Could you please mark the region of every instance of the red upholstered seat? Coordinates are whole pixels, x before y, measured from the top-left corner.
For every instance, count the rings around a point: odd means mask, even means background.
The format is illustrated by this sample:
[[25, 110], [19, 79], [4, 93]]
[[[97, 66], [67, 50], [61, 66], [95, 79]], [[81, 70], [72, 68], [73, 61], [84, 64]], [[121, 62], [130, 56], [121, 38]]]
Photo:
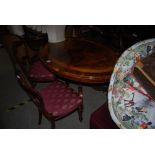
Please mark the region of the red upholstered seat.
[[38, 60], [38, 61], [33, 62], [30, 68], [29, 72], [29, 76], [32, 81], [37, 82], [43, 82], [54, 81], [56, 79], [54, 74], [49, 71], [44, 65], [41, 61]]
[[58, 117], [58, 118], [71, 112], [77, 109], [82, 102], [82, 97], [81, 97], [72, 89], [66, 86], [63, 82], [59, 81], [56, 81], [54, 82], [45, 88], [40, 91], [40, 93], [43, 99], [44, 107], [47, 112], [52, 114], [54, 117]]
[[96, 111], [91, 114], [90, 121], [90, 128], [93, 129], [118, 129], [117, 125], [115, 124], [111, 118], [108, 108], [108, 103], [104, 103], [101, 107], [99, 107]]

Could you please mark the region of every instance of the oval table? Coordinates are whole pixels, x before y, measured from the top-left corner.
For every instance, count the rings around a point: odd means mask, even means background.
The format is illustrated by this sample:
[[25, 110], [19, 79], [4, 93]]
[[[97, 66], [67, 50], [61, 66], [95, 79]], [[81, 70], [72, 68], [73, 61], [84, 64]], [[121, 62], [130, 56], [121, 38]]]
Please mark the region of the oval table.
[[116, 64], [113, 73], [111, 77], [108, 93], [108, 100], [109, 110], [112, 118], [119, 128], [137, 129], [138, 128], [155, 128], [155, 103], [150, 97], [144, 89], [136, 80], [132, 74], [132, 68], [135, 63], [141, 59], [145, 58], [146, 56], [150, 54], [153, 50], [152, 50], [155, 45], [155, 39], [148, 39], [150, 40], [145, 40], [134, 45], [126, 50], [119, 59]]
[[59, 43], [49, 43], [48, 46], [49, 49], [45, 53], [44, 57], [46, 57], [46, 59], [42, 59], [42, 60], [47, 67], [58, 76], [71, 80], [75, 82], [87, 84], [100, 84], [105, 83], [110, 81], [110, 78], [115, 64], [117, 60], [118, 56], [112, 49], [104, 45], [101, 45], [87, 40], [79, 39], [70, 39]]

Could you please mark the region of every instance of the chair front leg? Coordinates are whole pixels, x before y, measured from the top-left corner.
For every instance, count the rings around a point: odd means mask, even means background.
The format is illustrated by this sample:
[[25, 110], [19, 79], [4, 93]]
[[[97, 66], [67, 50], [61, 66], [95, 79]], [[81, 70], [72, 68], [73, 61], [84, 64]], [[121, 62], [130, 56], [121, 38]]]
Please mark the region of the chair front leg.
[[78, 86], [78, 93], [83, 99], [83, 87], [82, 86]]
[[82, 116], [83, 110], [83, 88], [84, 87], [80, 86], [78, 88], [78, 93], [80, 96], [81, 98], [82, 96], [82, 103], [78, 108], [78, 113], [80, 122], [82, 122], [83, 118]]
[[51, 129], [55, 129], [55, 121], [51, 120]]
[[80, 105], [78, 108], [78, 113], [80, 122], [82, 122], [83, 118], [83, 114], [82, 116], [83, 110], [83, 105]]
[[38, 109], [39, 115], [38, 125], [40, 125], [42, 120], [42, 111]]

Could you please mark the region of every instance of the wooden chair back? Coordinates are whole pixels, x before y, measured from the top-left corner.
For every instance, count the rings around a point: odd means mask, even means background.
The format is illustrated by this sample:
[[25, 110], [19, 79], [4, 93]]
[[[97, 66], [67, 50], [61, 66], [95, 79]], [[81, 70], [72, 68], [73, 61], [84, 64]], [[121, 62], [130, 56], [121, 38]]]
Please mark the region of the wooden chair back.
[[18, 71], [16, 76], [18, 81], [20, 85], [30, 98], [31, 100], [32, 98], [32, 100], [38, 108], [42, 111], [44, 107], [43, 100], [40, 94], [31, 84], [28, 80], [26, 76], [24, 76], [24, 74], [22, 72]]

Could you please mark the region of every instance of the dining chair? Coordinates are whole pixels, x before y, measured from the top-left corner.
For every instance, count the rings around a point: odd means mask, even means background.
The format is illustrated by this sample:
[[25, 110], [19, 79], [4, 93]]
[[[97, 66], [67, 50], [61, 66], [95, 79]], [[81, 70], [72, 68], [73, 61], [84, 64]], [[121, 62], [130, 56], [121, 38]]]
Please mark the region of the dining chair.
[[110, 115], [108, 108], [108, 102], [105, 102], [105, 103], [101, 105], [98, 109], [93, 112], [90, 117], [90, 129], [119, 129], [115, 123], [113, 121]]
[[21, 68], [25, 74], [34, 85], [38, 83], [49, 82], [53, 82], [56, 78], [56, 76], [46, 68], [46, 67], [36, 55], [31, 52], [27, 46], [27, 44], [23, 41], [19, 41], [21, 42], [16, 42], [14, 45], [14, 53], [15, 63], [18, 63]]
[[67, 86], [64, 82], [57, 80], [56, 80], [51, 84], [40, 90], [35, 89], [21, 71], [17, 71], [19, 72], [16, 72], [17, 77], [16, 75], [18, 81], [21, 86], [25, 91], [36, 106], [37, 106], [39, 114], [39, 119], [38, 124], [41, 124], [42, 116], [43, 114], [51, 123], [51, 128], [55, 128], [55, 121], [56, 121], [65, 117], [77, 110], [79, 115], [79, 120], [82, 121], [83, 100], [83, 95], [76, 92], [71, 88]]

